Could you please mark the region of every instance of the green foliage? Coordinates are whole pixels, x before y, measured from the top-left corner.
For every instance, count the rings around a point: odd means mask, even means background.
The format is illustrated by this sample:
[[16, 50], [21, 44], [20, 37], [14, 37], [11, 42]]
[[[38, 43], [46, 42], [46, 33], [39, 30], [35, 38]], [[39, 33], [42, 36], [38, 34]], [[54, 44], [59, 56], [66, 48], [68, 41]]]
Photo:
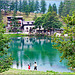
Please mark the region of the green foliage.
[[35, 12], [35, 15], [33, 19], [35, 21], [37, 18], [37, 14]]
[[38, 0], [36, 0], [35, 5], [35, 11], [37, 11], [37, 13], [38, 13], [40, 9], [39, 8], [39, 4]]
[[[57, 15], [56, 12], [52, 11], [54, 12], [48, 12], [47, 14], [43, 14], [42, 17], [38, 17], [35, 21], [34, 25], [36, 25], [36, 29], [38, 27], [40, 31], [40, 27], [43, 26], [45, 28], [43, 29], [50, 30], [51, 30], [51, 27], [54, 31], [55, 28], [59, 28], [63, 25], [62, 24], [59, 20]], [[50, 34], [51, 34], [51, 33], [50, 32]]]
[[35, 26], [36, 28], [39, 27], [39, 30], [43, 22], [41, 18], [42, 17], [38, 17], [35, 21], [34, 25], [37, 25]]
[[68, 13], [71, 17], [73, 13], [71, 12], [75, 11], [75, 0], [65, 0], [65, 1], [60, 3], [59, 10], [59, 15], [62, 16], [67, 16]]
[[63, 9], [64, 5], [64, 4], [61, 0], [59, 8], [59, 14], [61, 17]]
[[54, 10], [57, 14], [57, 8], [55, 2], [53, 5], [53, 12]]
[[10, 55], [9, 56], [7, 52], [9, 51], [8, 50], [9, 46], [8, 47], [9, 38], [4, 35], [5, 30], [3, 28], [3, 24], [4, 26], [3, 22], [0, 22], [0, 73], [5, 71], [9, 69], [11, 64], [12, 64], [12, 60], [11, 62], [12, 59]]
[[19, 7], [19, 11], [22, 12], [22, 4], [21, 0], [20, 0]]
[[44, 14], [46, 10], [46, 4], [45, 0], [41, 0], [41, 12]]
[[15, 10], [17, 14], [18, 7], [17, 9], [18, 5], [18, 1], [16, 0], [16, 1], [15, 5], [16, 3]]
[[[66, 30], [61, 34], [65, 35], [63, 34], [68, 34], [68, 37], [65, 38], [63, 37], [58, 38], [60, 37], [56, 37], [56, 33], [54, 36], [54, 40], [53, 41], [57, 43], [53, 46], [60, 51], [60, 52], [64, 54], [61, 56], [61, 60], [60, 60], [61, 62], [64, 58], [68, 60], [68, 65], [73, 68], [75, 68], [75, 14], [71, 15], [73, 16], [66, 15], [68, 16], [64, 18], [65, 23], [69, 24], [71, 26], [63, 28]], [[59, 46], [59, 44], [60, 44], [60, 45]]]
[[15, 4], [13, 0], [12, 1], [10, 5], [10, 11], [13, 10], [14, 10], [15, 6]]
[[52, 12], [53, 10], [52, 6], [51, 5], [50, 3], [49, 6], [48, 12]]

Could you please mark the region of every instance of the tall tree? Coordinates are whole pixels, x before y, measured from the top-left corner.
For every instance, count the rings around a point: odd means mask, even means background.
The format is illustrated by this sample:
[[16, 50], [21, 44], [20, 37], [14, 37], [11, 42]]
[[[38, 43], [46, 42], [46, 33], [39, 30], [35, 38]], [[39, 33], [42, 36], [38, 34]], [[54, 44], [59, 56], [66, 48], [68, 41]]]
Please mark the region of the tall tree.
[[61, 0], [59, 7], [59, 14], [61, 18], [61, 14], [63, 10], [64, 4]]
[[32, 1], [28, 0], [29, 12], [30, 14], [31, 10], [31, 6], [30, 8], [31, 4], [31, 2]]
[[52, 6], [51, 5], [50, 3], [49, 5], [48, 12], [52, 12], [53, 10]]
[[[35, 24], [35, 28], [39, 28], [39, 31], [42, 25], [43, 21], [41, 17], [38, 17], [35, 21], [34, 26]], [[40, 35], [40, 32], [39, 33]]]
[[15, 6], [15, 2], [13, 0], [10, 4], [10, 11], [13, 10], [14, 10]]
[[[10, 55], [8, 53], [8, 48], [9, 48], [8, 44], [9, 40], [8, 36], [4, 35], [5, 29], [3, 28], [4, 26], [3, 22], [1, 21], [2, 19], [0, 19], [0, 73], [5, 71], [9, 69], [10, 67], [11, 64], [12, 66], [12, 59]], [[0, 13], [0, 18], [1, 18], [1, 14]]]
[[29, 6], [27, 0], [23, 0], [23, 3], [22, 8], [24, 9], [22, 9], [24, 13], [28, 16], [29, 12]]
[[46, 10], [46, 4], [45, 0], [41, 0], [41, 12], [44, 14]]
[[59, 28], [63, 25], [62, 24], [59, 20], [57, 16], [56, 12], [52, 11], [54, 12], [48, 12], [45, 17], [43, 24], [44, 28], [48, 29], [49, 31], [50, 29], [50, 35], [51, 33], [51, 27], [54, 31], [55, 28]]
[[54, 10], [57, 14], [57, 8], [55, 2], [53, 5], [53, 12]]
[[35, 5], [35, 11], [37, 11], [37, 13], [38, 13], [40, 9], [39, 8], [39, 4], [38, 0], [36, 0]]
[[15, 10], [17, 14], [18, 7], [17, 9], [18, 3], [18, 1], [16, 0], [15, 5]]
[[34, 0], [32, 0], [30, 4], [30, 11], [33, 12], [35, 11], [35, 5]]
[[67, 34], [68, 34], [68, 38], [67, 36], [64, 40], [64, 37], [59, 37], [61, 38], [57, 37], [56, 38], [56, 33], [54, 36], [54, 40], [53, 41], [57, 43], [54, 45], [55, 48], [59, 50], [62, 54], [60, 62], [61, 61], [64, 59], [64, 58], [68, 60], [68, 65], [73, 68], [75, 68], [75, 12], [72, 16], [66, 15], [68, 16], [64, 18], [64, 22], [67, 24], [69, 24], [69, 26], [64, 28], [65, 29], [62, 34], [62, 35]]
[[22, 9], [22, 4], [21, 0], [20, 0], [19, 9], [21, 15]]
[[8, 0], [4, 0], [3, 3], [3, 8], [5, 12], [3, 13], [6, 15], [8, 9], [9, 3], [9, 1]]
[[3, 1], [0, 0], [0, 23], [2, 21], [2, 17], [1, 10], [2, 5], [1, 2]]

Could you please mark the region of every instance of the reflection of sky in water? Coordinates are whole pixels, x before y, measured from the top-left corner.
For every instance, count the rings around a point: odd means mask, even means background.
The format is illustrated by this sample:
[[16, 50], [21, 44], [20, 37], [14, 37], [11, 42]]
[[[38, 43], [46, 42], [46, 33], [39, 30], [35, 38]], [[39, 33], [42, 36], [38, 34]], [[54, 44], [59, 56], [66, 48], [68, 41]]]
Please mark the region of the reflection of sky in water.
[[12, 53], [12, 58], [13, 56], [14, 60], [12, 67], [13, 68], [23, 69], [28, 70], [28, 64], [32, 63], [31, 64], [31, 70], [35, 69], [34, 68], [34, 63], [36, 60], [38, 67], [38, 71], [44, 71], [51, 70], [61, 72], [71, 72], [69, 69], [68, 71], [67, 60], [63, 60], [62, 62], [59, 62], [61, 54], [60, 54], [58, 50], [54, 49], [52, 46], [53, 43], [52, 43], [50, 38], [46, 38], [42, 37], [41, 38], [37, 38], [33, 37], [35, 38], [25, 37], [19, 37], [17, 38], [12, 38], [12, 42], [10, 43], [10, 47], [9, 52]]

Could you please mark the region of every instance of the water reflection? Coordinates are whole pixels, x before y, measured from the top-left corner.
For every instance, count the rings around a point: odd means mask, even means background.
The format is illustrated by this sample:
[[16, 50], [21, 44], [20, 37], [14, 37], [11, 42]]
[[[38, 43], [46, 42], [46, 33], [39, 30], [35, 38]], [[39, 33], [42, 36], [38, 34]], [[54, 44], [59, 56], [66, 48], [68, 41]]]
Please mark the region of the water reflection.
[[9, 54], [10, 53], [12, 53], [12, 56], [14, 59], [13, 63], [12, 68], [23, 69], [27, 70], [28, 64], [32, 63], [31, 64], [31, 69], [32, 71], [34, 67], [33, 65], [36, 60], [38, 67], [38, 71], [44, 71], [51, 70], [61, 72], [70, 72], [67, 67], [69, 67], [65, 64], [67, 64], [67, 61], [65, 60], [62, 62], [61, 63], [59, 62], [61, 54], [60, 54], [58, 50], [55, 49], [51, 46], [55, 43], [51, 42], [51, 38], [43, 37], [17, 37], [15, 38], [11, 38], [12, 40], [10, 44]]

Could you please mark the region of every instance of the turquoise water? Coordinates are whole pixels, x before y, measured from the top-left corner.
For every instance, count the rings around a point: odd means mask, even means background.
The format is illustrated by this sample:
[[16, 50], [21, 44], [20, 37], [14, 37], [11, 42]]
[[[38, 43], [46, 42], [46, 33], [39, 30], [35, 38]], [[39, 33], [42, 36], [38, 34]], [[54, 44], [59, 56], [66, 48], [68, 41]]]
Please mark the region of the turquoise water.
[[43, 71], [52, 70], [58, 72], [71, 72], [68, 68], [67, 64], [67, 60], [63, 60], [62, 62], [58, 62], [60, 61], [60, 57], [61, 55], [58, 50], [55, 49], [51, 46], [55, 43], [51, 42], [51, 38], [43, 37], [15, 37], [17, 38], [12, 38], [12, 42], [11, 40], [10, 45], [9, 53], [11, 53], [13, 58], [14, 58], [13, 63], [12, 67], [11, 65], [12, 68], [23, 69], [28, 70], [28, 64], [32, 65], [31, 66], [31, 70], [34, 70], [34, 63], [36, 60], [37, 64], [38, 71]]

